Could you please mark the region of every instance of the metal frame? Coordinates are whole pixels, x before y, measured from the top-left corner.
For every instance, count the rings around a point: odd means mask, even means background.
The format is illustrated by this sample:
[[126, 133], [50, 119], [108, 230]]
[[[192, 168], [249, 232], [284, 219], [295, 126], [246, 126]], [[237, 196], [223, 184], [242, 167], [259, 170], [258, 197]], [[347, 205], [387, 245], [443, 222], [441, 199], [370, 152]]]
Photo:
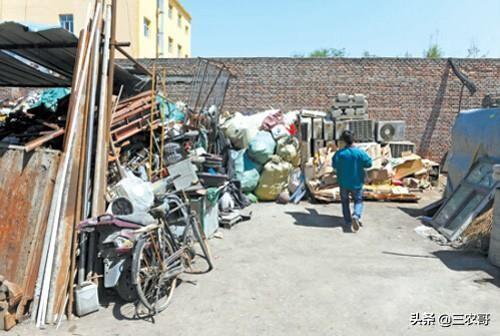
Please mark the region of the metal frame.
[[[486, 186], [483, 184], [471, 182], [471, 177], [477, 176], [477, 169], [483, 165], [490, 165], [491, 169], [481, 175], [480, 182], [488, 178], [492, 180], [492, 176], [488, 176], [488, 172], [492, 172], [494, 162], [488, 159], [482, 159], [475, 164], [464, 179], [436, 213], [432, 219], [431, 224], [450, 241], [456, 240], [470, 224], [474, 218], [478, 216], [481, 212], [493, 198], [496, 190], [500, 185], [500, 181], [494, 182]], [[471, 209], [463, 219], [459, 226], [455, 228], [448, 228], [467, 207], [470, 202], [478, 196], [482, 198], [480, 202], [476, 205], [474, 209]]]

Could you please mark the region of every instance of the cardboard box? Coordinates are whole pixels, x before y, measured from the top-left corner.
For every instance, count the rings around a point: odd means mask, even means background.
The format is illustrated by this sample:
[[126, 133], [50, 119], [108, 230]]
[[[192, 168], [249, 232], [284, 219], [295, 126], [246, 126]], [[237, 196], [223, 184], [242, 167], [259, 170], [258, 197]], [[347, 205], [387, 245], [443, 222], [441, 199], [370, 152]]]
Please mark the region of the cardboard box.
[[394, 179], [400, 180], [405, 177], [410, 176], [421, 171], [425, 168], [423, 164], [420, 156], [413, 154], [403, 157], [403, 162], [394, 167], [395, 171]]

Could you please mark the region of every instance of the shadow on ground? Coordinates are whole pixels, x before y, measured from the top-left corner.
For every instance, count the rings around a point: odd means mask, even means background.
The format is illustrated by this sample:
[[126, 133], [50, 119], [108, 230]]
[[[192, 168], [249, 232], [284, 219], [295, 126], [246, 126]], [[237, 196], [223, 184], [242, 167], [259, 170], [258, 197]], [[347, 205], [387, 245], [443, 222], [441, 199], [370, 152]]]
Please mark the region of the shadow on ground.
[[319, 214], [317, 209], [307, 208], [308, 213], [300, 212], [293, 212], [289, 211], [285, 213], [292, 216], [295, 220], [294, 224], [300, 226], [320, 228], [334, 228], [341, 227], [345, 233], [352, 233], [351, 229], [344, 225], [343, 217], [332, 215], [327, 215]]
[[500, 288], [500, 269], [491, 264], [487, 259], [487, 258], [479, 254], [457, 250], [442, 250], [431, 253], [442, 261], [450, 270], [462, 272], [463, 271], [482, 271], [488, 274], [489, 276], [482, 279], [477, 279], [473, 281], [480, 284], [485, 283], [490, 283]]

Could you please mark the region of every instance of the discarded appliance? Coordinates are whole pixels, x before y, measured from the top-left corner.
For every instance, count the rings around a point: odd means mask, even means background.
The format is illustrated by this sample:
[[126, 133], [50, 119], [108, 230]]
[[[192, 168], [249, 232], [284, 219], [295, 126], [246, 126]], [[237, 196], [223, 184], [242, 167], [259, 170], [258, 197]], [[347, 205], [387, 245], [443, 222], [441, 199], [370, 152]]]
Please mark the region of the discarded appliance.
[[406, 140], [405, 135], [406, 121], [376, 121], [376, 141], [383, 143], [387, 143], [395, 141], [402, 141]]

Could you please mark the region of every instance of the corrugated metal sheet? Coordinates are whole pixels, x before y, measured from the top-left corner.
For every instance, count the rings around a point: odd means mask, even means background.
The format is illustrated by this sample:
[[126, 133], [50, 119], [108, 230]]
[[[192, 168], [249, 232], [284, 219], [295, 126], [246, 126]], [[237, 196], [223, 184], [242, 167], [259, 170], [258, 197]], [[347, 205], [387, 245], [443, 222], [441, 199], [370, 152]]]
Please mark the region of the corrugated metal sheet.
[[60, 155], [57, 151], [40, 149], [28, 154], [22, 150], [0, 148], [0, 274], [4, 275], [7, 279], [16, 283], [24, 288], [25, 300], [33, 297], [43, 243], [55, 179], [57, 172]]
[[[0, 86], [15, 87], [69, 87], [72, 83], [72, 74], [76, 57], [78, 38], [70, 32], [62, 28], [39, 29], [33, 26], [27, 26], [14, 22], [5, 22], [0, 24]], [[133, 75], [115, 64], [115, 95], [123, 84], [123, 97], [127, 97], [143, 91], [148, 85], [148, 81]], [[27, 62], [42, 66], [43, 68], [27, 64]], [[75, 45], [72, 47], [58, 47], [58, 46]]]
[[[0, 25], [0, 46], [9, 52], [2, 51], [0, 59], [0, 71], [1, 75], [0, 85], [5, 86], [30, 86], [34, 87], [53, 86], [70, 86], [73, 68], [76, 56], [76, 45], [78, 41], [77, 37], [73, 34], [61, 28], [52, 28], [38, 31], [24, 25], [14, 22], [5, 22]], [[19, 58], [14, 57], [13, 54], [20, 56], [25, 59], [42, 66], [49, 70], [62, 76], [55, 76], [47, 72], [26, 64]], [[19, 48], [23, 46], [36, 45], [50, 45], [61, 45], [74, 44], [74, 47], [60, 48]], [[8, 76], [3, 75], [8, 72]]]

